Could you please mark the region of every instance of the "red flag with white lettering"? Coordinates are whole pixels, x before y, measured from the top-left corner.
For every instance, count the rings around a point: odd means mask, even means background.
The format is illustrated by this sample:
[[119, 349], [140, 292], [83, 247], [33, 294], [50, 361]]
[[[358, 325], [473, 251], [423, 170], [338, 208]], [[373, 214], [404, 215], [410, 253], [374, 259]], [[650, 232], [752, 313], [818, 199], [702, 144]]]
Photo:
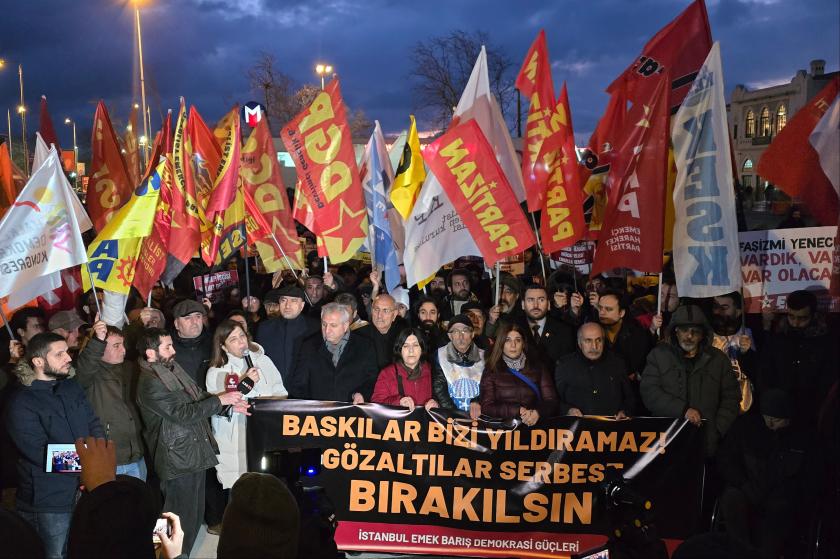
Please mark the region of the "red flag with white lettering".
[[95, 112], [91, 145], [91, 179], [86, 198], [87, 210], [96, 231], [99, 231], [130, 198], [133, 188], [121, 151], [117, 137], [114, 131], [104, 102], [100, 101]]

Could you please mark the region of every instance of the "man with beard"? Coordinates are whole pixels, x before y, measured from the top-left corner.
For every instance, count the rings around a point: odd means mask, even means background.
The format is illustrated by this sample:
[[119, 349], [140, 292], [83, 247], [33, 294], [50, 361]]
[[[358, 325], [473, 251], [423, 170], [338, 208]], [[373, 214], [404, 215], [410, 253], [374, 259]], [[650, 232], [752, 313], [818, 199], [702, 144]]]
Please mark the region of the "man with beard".
[[484, 351], [476, 346], [473, 342], [475, 334], [472, 321], [464, 314], [453, 317], [450, 321], [448, 334], [450, 342], [436, 351], [434, 360], [433, 381], [433, 389], [434, 397], [441, 407], [452, 410], [459, 410], [470, 414], [471, 418], [476, 419], [481, 415], [481, 407], [479, 401], [480, 382], [484, 367]]
[[817, 311], [817, 298], [812, 292], [802, 290], [791, 293], [787, 298], [787, 315], [778, 332], [768, 333], [763, 346], [758, 385], [760, 393], [772, 388], [782, 389], [790, 397], [793, 409], [792, 421], [807, 433], [814, 431], [821, 406], [833, 383], [837, 381], [838, 346], [836, 333], [833, 337]]
[[712, 311], [712, 325], [714, 332], [713, 346], [725, 353], [729, 357], [736, 375], [741, 372], [751, 379], [755, 379], [757, 364], [756, 350], [751, 330], [742, 324], [742, 298], [740, 292], [733, 292], [728, 294], [714, 297]]
[[598, 299], [597, 305], [598, 311], [598, 322], [603, 326], [606, 333], [606, 347], [625, 360], [629, 377], [633, 381], [638, 382], [638, 376], [645, 366], [645, 360], [653, 344], [652, 336], [637, 321], [627, 314], [627, 306], [626, 299], [622, 293], [608, 290], [602, 293]]
[[553, 371], [561, 357], [575, 351], [574, 338], [574, 328], [561, 320], [548, 316], [549, 308], [548, 293], [543, 286], [532, 284], [527, 287], [524, 294], [524, 298], [521, 305], [527, 319], [527, 326], [532, 335], [537, 354], [549, 372]]
[[226, 405], [234, 412], [248, 414], [248, 405], [240, 392], [227, 392], [214, 396], [201, 389], [175, 359], [176, 353], [172, 337], [164, 329], [150, 328], [145, 331], [138, 342], [140, 374], [138, 382], [138, 400], [144, 424], [144, 435], [155, 471], [160, 480], [164, 499], [163, 509], [179, 515], [184, 533], [183, 551], [189, 556], [204, 517], [206, 472], [217, 464], [218, 447], [207, 419], [221, 412]]
[[47, 558], [63, 557], [79, 482], [78, 475], [63, 473], [45, 473], [45, 460], [52, 460], [47, 451], [47, 444], [73, 444], [76, 439], [88, 437], [104, 437], [105, 433], [81, 386], [72, 378], [75, 374], [66, 341], [60, 335], [53, 333], [39, 333], [28, 340], [25, 358], [20, 361], [15, 369], [20, 385], [9, 402], [6, 418], [7, 429], [20, 455], [17, 463], [18, 485], [16, 504], [18, 513], [34, 527], [44, 544]]
[[719, 440], [723, 437], [738, 415], [740, 398], [740, 390], [729, 360], [725, 354], [711, 346], [713, 332], [700, 308], [694, 305], [685, 305], [677, 308], [668, 327], [668, 342], [659, 343], [647, 356], [647, 364], [642, 374], [641, 393], [644, 404], [654, 416], [685, 418], [698, 427], [706, 420], [705, 433], [705, 452], [707, 457], [714, 456]]
[[421, 297], [417, 302], [415, 306], [416, 323], [426, 337], [427, 345], [430, 351], [434, 350], [446, 344], [446, 339], [440, 326], [441, 316], [437, 301], [430, 297]]
[[256, 342], [264, 348], [266, 354], [279, 370], [283, 383], [287, 387], [294, 384], [293, 379], [295, 375], [292, 367], [297, 359], [303, 340], [308, 336], [318, 331], [318, 321], [307, 315], [302, 313], [305, 305], [304, 300], [304, 291], [296, 285], [290, 285], [275, 291], [278, 303], [278, 315], [262, 324], [257, 333]]
[[387, 365], [393, 362], [394, 343], [399, 332], [407, 327], [407, 322], [398, 315], [395, 298], [388, 294], [378, 294], [373, 302], [371, 309], [371, 323], [356, 330], [357, 333], [370, 341], [376, 353], [377, 371], [381, 370]]
[[486, 324], [484, 333], [489, 337], [494, 338], [498, 322], [502, 320], [524, 324], [525, 318], [520, 301], [522, 293], [522, 283], [518, 278], [507, 272], [501, 272], [499, 278], [501, 285], [499, 292], [501, 298], [488, 310], [488, 319]]
[[625, 418], [635, 410], [635, 398], [627, 377], [624, 362], [609, 351], [605, 350], [603, 329], [599, 324], [591, 322], [583, 325], [578, 329], [577, 342], [579, 351], [563, 357], [556, 368], [555, 379], [558, 395], [560, 413], [573, 416], [592, 415], [614, 416], [619, 419]]
[[447, 320], [453, 316], [461, 313], [461, 308], [466, 302], [478, 300], [477, 298], [471, 291], [471, 283], [469, 273], [466, 269], [460, 268], [454, 268], [447, 278], [447, 286], [449, 294], [442, 309], [439, 309], [442, 320]]

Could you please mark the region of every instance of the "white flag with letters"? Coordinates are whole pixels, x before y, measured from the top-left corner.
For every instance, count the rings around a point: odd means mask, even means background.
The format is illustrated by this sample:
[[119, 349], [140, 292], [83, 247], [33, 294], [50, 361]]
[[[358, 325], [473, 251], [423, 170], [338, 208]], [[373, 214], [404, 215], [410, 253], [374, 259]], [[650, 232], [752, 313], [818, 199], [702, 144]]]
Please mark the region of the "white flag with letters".
[[[405, 245], [404, 260], [408, 287], [412, 286], [434, 274], [445, 264], [467, 255], [482, 256], [480, 251], [446, 195], [439, 181], [429, 171], [411, 213], [405, 224]], [[519, 202], [526, 198], [519, 161], [505, 123], [489, 85], [486, 50], [483, 46], [453, 117], [461, 122], [474, 118], [491, 146]]]
[[82, 232], [92, 228], [92, 223], [64, 175], [57, 152], [52, 147], [45, 162], [35, 171], [15, 202], [0, 222], [0, 296], [15, 295], [14, 299], [27, 301], [53, 288], [53, 280], [44, 277], [87, 261], [87, 254], [81, 236]]
[[672, 124], [672, 137], [677, 175], [673, 193], [675, 216], [673, 239], [673, 253], [678, 292], [681, 297], [705, 298], [740, 290], [742, 284], [736, 212], [724, 89], [719, 43], [715, 42]]

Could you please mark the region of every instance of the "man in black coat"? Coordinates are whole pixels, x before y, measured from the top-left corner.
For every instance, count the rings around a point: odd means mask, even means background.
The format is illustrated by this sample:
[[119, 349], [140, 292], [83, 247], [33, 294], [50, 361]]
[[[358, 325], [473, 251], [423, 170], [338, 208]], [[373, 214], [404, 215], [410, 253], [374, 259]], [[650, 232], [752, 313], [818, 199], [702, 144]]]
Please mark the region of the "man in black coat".
[[306, 337], [317, 332], [319, 328], [317, 319], [303, 313], [304, 305], [304, 292], [299, 286], [288, 286], [278, 290], [279, 316], [263, 323], [258, 331], [256, 340], [264, 349], [266, 354], [272, 361], [279, 371], [286, 387], [294, 384], [293, 379], [295, 371], [292, 367], [298, 357], [303, 342]]
[[633, 413], [635, 406], [635, 398], [628, 379], [624, 362], [612, 353], [604, 349], [604, 330], [598, 323], [586, 323], [579, 328], [577, 338], [579, 351], [565, 356], [560, 361], [555, 372], [555, 382], [558, 394], [560, 413], [574, 416], [591, 415], [600, 415], [615, 416], [620, 419]]
[[550, 305], [547, 291], [543, 286], [532, 284], [526, 288], [521, 306], [527, 319], [527, 327], [533, 338], [536, 349], [547, 371], [553, 371], [560, 358], [575, 351], [573, 327], [566, 323], [548, 315]]
[[288, 389], [291, 397], [319, 400], [349, 402], [357, 404], [370, 400], [378, 373], [375, 352], [371, 351], [369, 340], [350, 331], [350, 314], [347, 307], [334, 303], [328, 303], [321, 310], [321, 335], [315, 334], [305, 339], [295, 366], [296, 374], [294, 382]]
[[202, 390], [206, 389], [206, 375], [212, 350], [212, 334], [205, 326], [205, 320], [207, 316], [207, 308], [200, 302], [186, 298], [173, 306], [173, 314], [175, 331], [171, 332], [173, 344], [176, 354], [175, 360]]
[[615, 291], [605, 291], [598, 300], [598, 309], [599, 323], [604, 327], [606, 347], [625, 361], [629, 378], [633, 381], [638, 382], [638, 378], [645, 367], [647, 355], [654, 346], [653, 336], [633, 318], [627, 314], [626, 298], [620, 293]]
[[407, 327], [407, 323], [397, 312], [396, 302], [390, 294], [378, 294], [371, 305], [371, 323], [357, 329], [356, 333], [370, 340], [376, 353], [377, 371], [393, 362], [394, 343], [399, 332]]

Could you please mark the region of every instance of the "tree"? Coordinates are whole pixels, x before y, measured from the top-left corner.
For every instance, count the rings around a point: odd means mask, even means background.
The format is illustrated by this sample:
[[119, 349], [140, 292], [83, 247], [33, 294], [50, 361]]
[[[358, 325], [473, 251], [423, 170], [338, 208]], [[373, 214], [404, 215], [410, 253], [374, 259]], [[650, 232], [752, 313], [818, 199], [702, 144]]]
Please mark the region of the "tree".
[[483, 44], [487, 51], [488, 74], [491, 90], [496, 97], [503, 115], [507, 114], [513, 99], [514, 85], [511, 73], [513, 62], [505, 53], [489, 45], [488, 35], [482, 31], [477, 31], [471, 34], [457, 29], [448, 35], [419, 42], [415, 45], [411, 54], [412, 69], [409, 76], [414, 83], [415, 108], [428, 110], [435, 125], [443, 127], [451, 120], [453, 112], [459, 101]]
[[[299, 113], [310, 105], [321, 89], [314, 84], [307, 84], [297, 87], [293, 79], [278, 69], [275, 57], [268, 53], [262, 53], [257, 63], [246, 72], [253, 91], [262, 93], [265, 106], [272, 124], [279, 130], [294, 118]], [[347, 112], [348, 122], [354, 138], [362, 138], [367, 139], [372, 128], [372, 124], [363, 111], [359, 109], [352, 112], [348, 107]]]

